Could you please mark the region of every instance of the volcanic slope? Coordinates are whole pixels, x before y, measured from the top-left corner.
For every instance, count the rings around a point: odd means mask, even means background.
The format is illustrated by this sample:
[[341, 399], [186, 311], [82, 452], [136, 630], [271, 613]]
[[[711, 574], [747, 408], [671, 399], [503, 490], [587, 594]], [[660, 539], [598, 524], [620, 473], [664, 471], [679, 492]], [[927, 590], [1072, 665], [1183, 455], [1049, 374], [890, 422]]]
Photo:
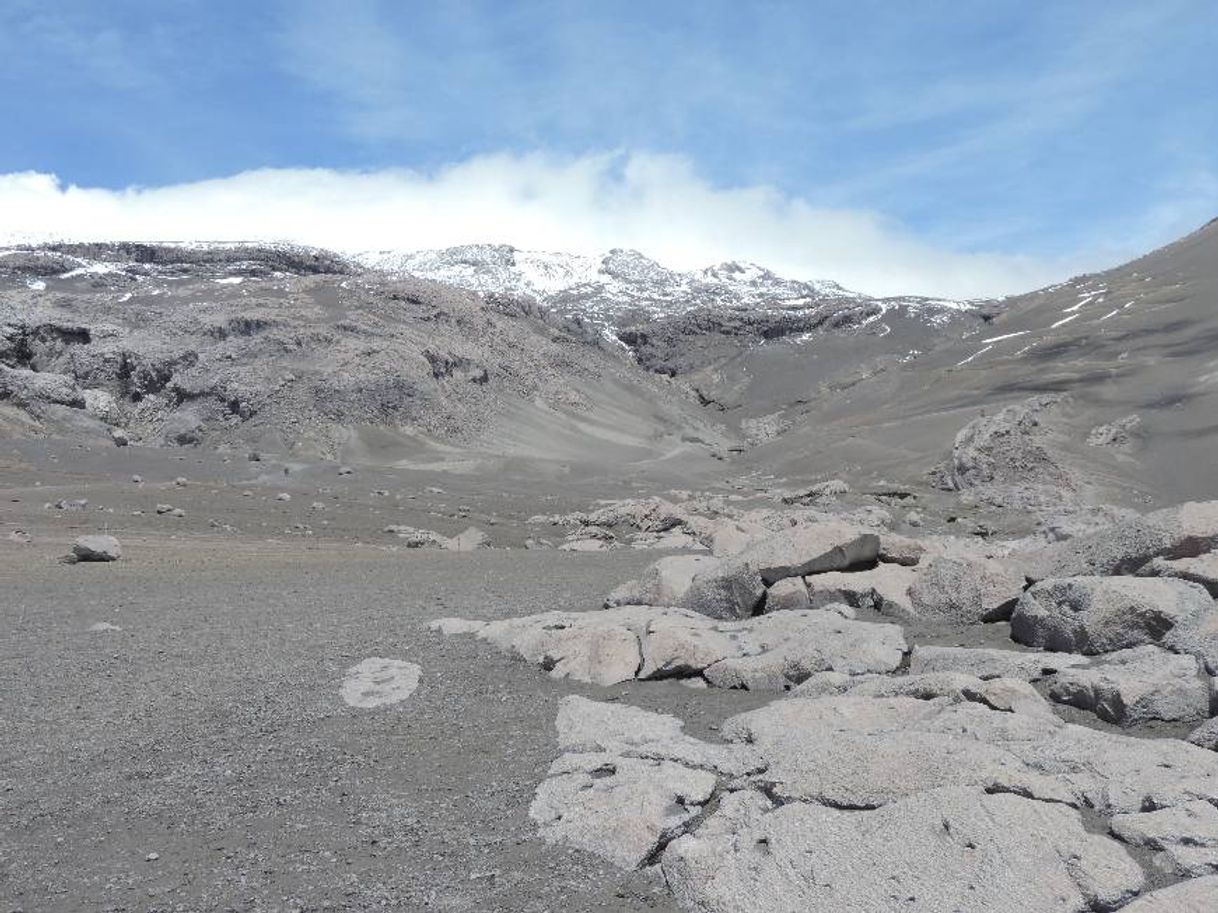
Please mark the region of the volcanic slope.
[[621, 466], [679, 456], [707, 462], [725, 440], [715, 421], [683, 386], [637, 368], [623, 348], [516, 297], [485, 296], [418, 279], [388, 277], [355, 266], [331, 254], [294, 248], [133, 244], [64, 246], [0, 251], [0, 422], [9, 434], [42, 429], [100, 434], [121, 431], [135, 443], [251, 447], [367, 462], [430, 463], [476, 462], [484, 456]]
[[[1033, 398], [1038, 415], [1030, 420], [1067, 469], [1094, 482], [1097, 496], [1132, 503], [1173, 503], [1214, 491], [1214, 453], [1218, 435], [1218, 219], [1177, 242], [1120, 267], [982, 307], [979, 324], [959, 333], [946, 333], [923, 353], [886, 362], [861, 359], [856, 383], [828, 380], [811, 389], [786, 388], [787, 406], [778, 415], [791, 431], [749, 453], [748, 462], [782, 473], [806, 473], [808, 466], [852, 467], [865, 476], [919, 481], [945, 457], [958, 430], [978, 417]], [[748, 370], [750, 358], [803, 363], [808, 355], [792, 346], [746, 357], [742, 370]]]

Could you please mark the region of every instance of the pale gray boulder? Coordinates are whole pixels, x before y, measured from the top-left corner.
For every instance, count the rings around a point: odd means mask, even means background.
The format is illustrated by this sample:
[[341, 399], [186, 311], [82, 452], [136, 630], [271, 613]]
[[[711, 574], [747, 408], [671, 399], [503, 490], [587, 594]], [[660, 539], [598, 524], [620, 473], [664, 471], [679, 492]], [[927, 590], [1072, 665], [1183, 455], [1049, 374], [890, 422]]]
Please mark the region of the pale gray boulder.
[[47, 371], [33, 371], [21, 368], [13, 368], [0, 363], [0, 400], [11, 399], [23, 407], [37, 409], [40, 405], [48, 403], [82, 409], [86, 406], [84, 394], [71, 376]]
[[1002, 620], [1007, 618], [1023, 592], [1024, 577], [998, 560], [944, 556], [933, 558], [922, 567], [908, 591], [913, 614], [920, 618], [962, 624]]
[[803, 580], [812, 608], [822, 608], [834, 603], [900, 616], [909, 616], [915, 614], [910, 592], [918, 576], [918, 570], [912, 567], [895, 564], [880, 564], [871, 569], [851, 572], [835, 571], [812, 575]]
[[484, 531], [472, 526], [454, 536], [447, 539], [443, 546], [446, 550], [464, 552], [472, 551], [490, 547], [490, 538]]
[[1176, 559], [1154, 558], [1138, 571], [1138, 576], [1164, 577], [1180, 579], [1196, 583], [1204, 587], [1212, 597], [1218, 597], [1218, 552], [1208, 552], [1197, 557]]
[[737, 619], [750, 617], [761, 607], [766, 593], [765, 584], [754, 566], [745, 561], [731, 559], [719, 562], [694, 575], [682, 598], [681, 605], [706, 616], [717, 619]]
[[1079, 913], [1118, 906], [1142, 888], [1146, 876], [1118, 842], [1086, 831], [1079, 813], [1069, 808], [1010, 795], [989, 795], [977, 788], [949, 788], [912, 796], [875, 811], [844, 811], [807, 802], [776, 806], [762, 794], [750, 791], [729, 795], [701, 828], [672, 842], [660, 860], [665, 879], [683, 907], [703, 913], [866, 913], [902, 910], [911, 913]]
[[1064, 669], [1053, 678], [1049, 686], [1051, 700], [1095, 713], [1101, 719], [1120, 726], [1133, 726], [1152, 721], [1195, 722], [1210, 716], [1211, 686], [1200, 661], [1191, 655], [1177, 655], [1152, 645], [1105, 653], [1087, 665]]
[[880, 534], [880, 545], [877, 557], [881, 563], [894, 564], [905, 566], [916, 566], [927, 552], [927, 547], [918, 540], [885, 531]]
[[682, 606], [695, 576], [703, 572], [711, 572], [720, 565], [720, 560], [708, 555], [676, 555], [662, 558], [653, 563], [644, 570], [639, 579], [622, 584], [609, 595], [605, 602], [607, 607], [626, 605]]
[[1188, 582], [1168, 579], [1124, 577], [1075, 577], [1047, 579], [1035, 584], [1020, 598], [1011, 617], [1011, 637], [1019, 643], [1055, 651], [1095, 654], [1162, 642], [1173, 628], [1214, 612], [1214, 602], [1202, 587]]
[[[1189, 653], [1199, 658], [1211, 675], [1218, 675], [1218, 605], [1211, 604], [1211, 610], [1199, 613], [1172, 628], [1163, 638], [1162, 643], [1165, 647], [1180, 653]], [[1201, 588], [1196, 584], [1180, 582], [1184, 585]]]
[[1138, 813], [1116, 815], [1111, 819], [1110, 830], [1113, 835], [1129, 845], [1156, 851], [1155, 863], [1162, 869], [1173, 874], [1192, 877], [1212, 874], [1218, 871], [1218, 808], [1203, 799], [1164, 809]]
[[956, 672], [975, 676], [981, 679], [1005, 678], [1031, 682], [1042, 680], [1063, 669], [1087, 665], [1089, 661], [1084, 657], [1068, 654], [1037, 651], [1018, 652], [1014, 650], [915, 645], [911, 652], [909, 670], [911, 675], [938, 672]]
[[[765, 609], [766, 613], [782, 611], [808, 609], [814, 607], [809, 597], [809, 589], [803, 578], [793, 577], [778, 581], [767, 589], [765, 601]], [[825, 602], [838, 602], [842, 600], [827, 600]]]
[[1187, 739], [1189, 743], [1208, 750], [1218, 752], [1218, 716], [1203, 723], [1190, 733]]
[[1060, 409], [1067, 401], [1066, 397], [1056, 394], [1042, 394], [1008, 406], [991, 415], [983, 415], [966, 424], [956, 435], [949, 458], [943, 472], [945, 487], [959, 491], [988, 486], [1031, 483], [1072, 489], [1070, 476], [1057, 457], [1046, 445], [1044, 419]]
[[119, 560], [122, 556], [121, 544], [117, 538], [111, 535], [101, 534], [91, 534], [78, 537], [72, 545], [72, 554], [78, 562], [110, 562]]
[[854, 621], [831, 611], [784, 611], [749, 621], [720, 626], [719, 630], [736, 636], [737, 652], [703, 669], [703, 676], [715, 687], [784, 692], [816, 672], [835, 671], [852, 675], [891, 672], [899, 668], [907, 648], [903, 633], [898, 626]]
[[735, 556], [735, 563], [745, 564], [754, 569], [767, 586], [783, 579], [855, 567], [879, 560], [879, 535], [839, 521], [825, 521], [809, 525], [792, 527], [752, 543]]
[[472, 634], [547, 671], [550, 676], [606, 685], [637, 679], [704, 676], [708, 682], [719, 687], [785, 691], [816, 671], [835, 670], [851, 674], [890, 672], [900, 667], [907, 645], [899, 626], [854, 621], [832, 611], [789, 611], [737, 621], [715, 620], [691, 610], [673, 607], [623, 606], [592, 612], [554, 612], [490, 622], [474, 622], [452, 618], [433, 621], [430, 628], [443, 634]]
[[1035, 579], [1073, 576], [1134, 574], [1155, 558], [1169, 559], [1194, 558], [1218, 549], [1218, 501], [1186, 503], [1115, 523], [1111, 526], [1030, 552], [1026, 556], [1028, 574]]
[[1129, 904], [1121, 908], [1122, 913], [1214, 913], [1218, 908], [1218, 875], [1196, 878], [1154, 891], [1139, 897]]

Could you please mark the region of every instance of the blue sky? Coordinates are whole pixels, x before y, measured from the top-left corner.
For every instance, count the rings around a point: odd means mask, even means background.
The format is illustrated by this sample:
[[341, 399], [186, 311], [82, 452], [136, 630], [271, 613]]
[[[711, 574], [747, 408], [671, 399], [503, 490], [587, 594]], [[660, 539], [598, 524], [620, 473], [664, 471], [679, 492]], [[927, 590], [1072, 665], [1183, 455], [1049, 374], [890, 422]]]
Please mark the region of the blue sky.
[[[693, 198], [760, 192], [787, 215], [770, 227], [775, 238], [792, 229], [791, 206], [805, 209], [806, 259], [774, 245], [773, 258], [787, 270], [834, 269], [886, 286], [905, 278], [925, 291], [1007, 291], [1077, 269], [1110, 263], [1181, 234], [1218, 214], [1218, 5], [1210, 0], [1007, 2], [661, 2], [309, 2], [0, 0], [0, 174], [55, 174], [58, 195], [69, 185], [98, 189], [195, 187], [256, 169], [319, 169], [364, 175], [408, 170], [415, 182], [450, 172], [445, 192], [461, 196], [450, 171], [470, 162], [494, 162], [518, 199], [554, 168], [558, 184], [576, 162], [599, 162], [584, 181], [615, 187], [612, 207], [582, 184], [588, 208], [562, 207], [546, 216], [597, 224], [580, 237], [585, 245], [649, 241], [679, 261], [701, 252], [605, 212], [643, 191], [622, 176], [635, 162], [666, 163]], [[437, 240], [561, 241], [561, 232], [536, 233], [506, 200], [483, 224], [445, 225]], [[875, 246], [871, 255], [817, 254], [842, 228], [832, 215], [862, 226], [856, 243]], [[757, 212], [742, 220], [741, 249], [756, 260], [768, 250], [755, 241]], [[63, 223], [38, 226], [65, 235], [91, 230], [66, 207]], [[898, 256], [930, 258], [923, 273], [884, 266]], [[944, 271], [964, 278], [936, 290], [931, 268], [941, 254]], [[727, 253], [733, 237], [721, 229], [705, 254]], [[19, 233], [15, 203], [0, 228]], [[238, 185], [276, 205], [270, 189]], [[652, 199], [646, 209], [662, 221], [664, 208]], [[718, 203], [704, 217], [732, 218]], [[358, 206], [335, 209], [358, 223]]]

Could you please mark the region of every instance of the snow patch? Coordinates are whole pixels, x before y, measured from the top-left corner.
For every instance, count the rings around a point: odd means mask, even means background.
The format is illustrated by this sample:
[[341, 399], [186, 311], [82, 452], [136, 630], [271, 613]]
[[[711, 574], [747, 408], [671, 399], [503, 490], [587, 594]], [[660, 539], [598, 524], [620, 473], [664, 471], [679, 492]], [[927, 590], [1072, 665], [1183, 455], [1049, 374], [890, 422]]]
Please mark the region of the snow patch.
[[970, 356], [959, 362], [958, 362], [956, 366], [961, 366], [971, 362], [978, 357], [993, 349], [994, 345], [987, 345]]

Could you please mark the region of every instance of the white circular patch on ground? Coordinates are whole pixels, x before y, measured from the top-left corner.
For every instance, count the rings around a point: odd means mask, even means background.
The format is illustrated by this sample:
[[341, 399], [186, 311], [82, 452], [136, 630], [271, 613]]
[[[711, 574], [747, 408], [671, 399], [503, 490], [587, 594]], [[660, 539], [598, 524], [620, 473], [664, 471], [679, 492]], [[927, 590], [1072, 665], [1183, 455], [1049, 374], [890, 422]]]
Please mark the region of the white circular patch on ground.
[[400, 660], [372, 657], [365, 660], [347, 670], [341, 689], [341, 696], [348, 705], [360, 708], [371, 708], [399, 702], [409, 697], [417, 689], [422, 671], [418, 665]]

